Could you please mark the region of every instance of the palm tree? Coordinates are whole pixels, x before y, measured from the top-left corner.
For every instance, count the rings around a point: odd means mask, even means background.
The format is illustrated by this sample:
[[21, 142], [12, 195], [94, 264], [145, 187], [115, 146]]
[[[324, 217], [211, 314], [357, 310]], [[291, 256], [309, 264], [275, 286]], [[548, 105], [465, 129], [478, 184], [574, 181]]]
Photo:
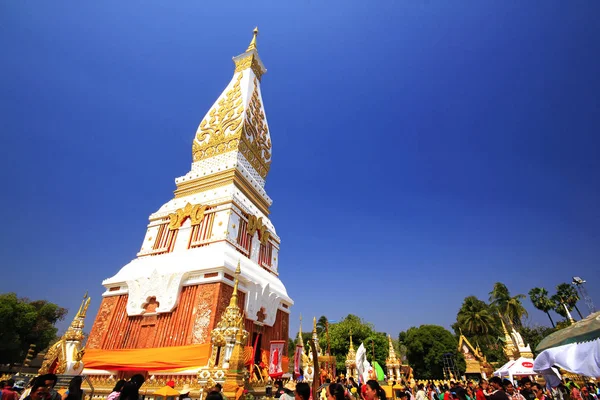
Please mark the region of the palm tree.
[[522, 294], [511, 296], [507, 286], [500, 282], [495, 282], [493, 289], [490, 293], [489, 299], [492, 306], [496, 307], [503, 315], [507, 317], [510, 322], [518, 327], [522, 326], [521, 318], [528, 316], [528, 312], [524, 307], [521, 300], [527, 297]]
[[570, 284], [566, 283], [562, 283], [556, 286], [557, 294], [570, 309], [574, 308], [577, 312], [580, 318], [583, 319], [583, 317], [580, 311], [577, 307], [577, 303], [580, 299], [576, 289]]
[[326, 316], [321, 316], [317, 321], [316, 326], [318, 335], [320, 336], [325, 333], [327, 328], [328, 322], [328, 320]]
[[549, 312], [555, 308], [554, 302], [548, 297], [548, 291], [544, 288], [532, 288], [529, 292], [529, 297], [535, 308], [541, 311], [546, 313], [550, 320], [553, 327], [555, 328], [556, 326]]
[[495, 320], [491, 313], [487, 304], [474, 296], [470, 296], [465, 298], [462, 306], [458, 313], [457, 318], [458, 325], [464, 328], [466, 332], [465, 333], [470, 336], [477, 336], [481, 335], [486, 336], [494, 331], [495, 327]]
[[567, 312], [571, 313], [573, 307], [566, 303], [562, 297], [558, 293], [551, 296], [550, 299], [553, 303], [554, 307], [554, 311], [561, 316], [564, 317], [569, 325], [572, 318], [568, 319], [569, 315]]

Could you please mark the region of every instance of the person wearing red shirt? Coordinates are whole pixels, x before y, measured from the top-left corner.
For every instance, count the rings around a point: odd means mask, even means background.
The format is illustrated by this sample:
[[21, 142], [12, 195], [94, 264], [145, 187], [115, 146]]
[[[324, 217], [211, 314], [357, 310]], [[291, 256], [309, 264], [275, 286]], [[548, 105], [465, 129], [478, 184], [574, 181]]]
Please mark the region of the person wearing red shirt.
[[476, 400], [486, 400], [486, 391], [488, 387], [488, 382], [484, 379], [482, 379], [479, 383], [478, 389], [476, 390], [475, 394]]

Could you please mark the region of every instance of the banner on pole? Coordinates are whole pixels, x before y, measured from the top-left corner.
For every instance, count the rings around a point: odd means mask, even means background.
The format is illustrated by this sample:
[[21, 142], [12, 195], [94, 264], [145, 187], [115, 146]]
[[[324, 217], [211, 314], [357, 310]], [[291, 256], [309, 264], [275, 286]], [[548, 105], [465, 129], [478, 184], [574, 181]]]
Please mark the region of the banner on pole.
[[274, 340], [270, 342], [270, 353], [269, 376], [275, 378], [279, 377], [283, 375], [282, 362], [282, 357], [284, 353], [284, 347], [286, 342], [283, 340]]
[[300, 369], [302, 368], [302, 364], [303, 346], [297, 344], [294, 357], [294, 372], [295, 376], [300, 376]]

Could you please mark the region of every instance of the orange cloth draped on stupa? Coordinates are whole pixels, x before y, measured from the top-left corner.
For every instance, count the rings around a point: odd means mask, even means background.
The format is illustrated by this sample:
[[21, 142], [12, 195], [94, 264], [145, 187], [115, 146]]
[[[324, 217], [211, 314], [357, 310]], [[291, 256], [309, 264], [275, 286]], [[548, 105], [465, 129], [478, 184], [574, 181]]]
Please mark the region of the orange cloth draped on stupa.
[[91, 369], [114, 370], [144, 370], [148, 371], [183, 370], [198, 368], [207, 364], [210, 351], [210, 344], [194, 345], [153, 348], [133, 349], [106, 350], [104, 349], [90, 349], [86, 350], [83, 360], [85, 367]]

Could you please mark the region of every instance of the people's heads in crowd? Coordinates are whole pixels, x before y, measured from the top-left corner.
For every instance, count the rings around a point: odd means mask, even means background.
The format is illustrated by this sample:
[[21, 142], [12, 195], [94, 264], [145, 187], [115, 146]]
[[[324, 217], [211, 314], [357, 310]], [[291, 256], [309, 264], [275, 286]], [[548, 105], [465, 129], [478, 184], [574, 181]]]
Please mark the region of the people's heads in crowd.
[[377, 399], [384, 400], [386, 399], [385, 392], [383, 389], [376, 380], [368, 380], [366, 383], [365, 396], [367, 400], [372, 400]]
[[495, 390], [499, 390], [502, 389], [502, 379], [496, 376], [495, 376], [491, 378], [490, 377], [489, 382], [490, 386]]
[[121, 392], [126, 382], [126, 381], [122, 379], [118, 381], [117, 382], [114, 387], [112, 391], [115, 392]]
[[300, 382], [296, 384], [295, 399], [296, 400], [309, 400], [310, 396], [310, 387], [308, 383], [304, 382]]
[[50, 390], [52, 390], [56, 384], [58, 378], [57, 377], [55, 374], [47, 374], [45, 375], [44, 375], [40, 378]]
[[141, 374], [136, 374], [131, 377], [130, 382], [134, 383], [137, 387], [138, 389], [144, 384], [145, 380], [144, 376]]
[[216, 391], [213, 391], [209, 392], [206, 398], [206, 400], [223, 400], [222, 394], [220, 392]]
[[330, 400], [344, 400], [345, 396], [345, 391], [344, 387], [340, 384], [336, 383], [332, 383], [325, 388], [327, 392], [327, 399]]
[[39, 379], [32, 387], [31, 389], [30, 396], [32, 400], [45, 400], [47, 396], [49, 391], [48, 387], [43, 379]]
[[515, 389], [514, 386], [510, 380], [506, 379], [504, 379], [503, 384], [505, 390], [508, 394], [512, 395], [515, 393]]
[[531, 385], [532, 383], [530, 379], [526, 378], [522, 378], [520, 382], [520, 386], [523, 388], [528, 390], [531, 389]]

